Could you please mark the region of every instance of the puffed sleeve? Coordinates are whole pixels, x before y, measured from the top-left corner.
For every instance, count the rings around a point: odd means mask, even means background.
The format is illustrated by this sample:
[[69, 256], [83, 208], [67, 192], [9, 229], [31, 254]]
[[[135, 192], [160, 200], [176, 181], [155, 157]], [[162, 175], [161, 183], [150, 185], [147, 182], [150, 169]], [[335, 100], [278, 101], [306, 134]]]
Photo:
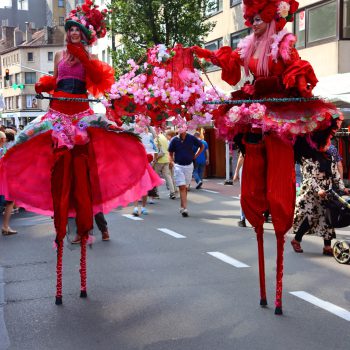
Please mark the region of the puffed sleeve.
[[227, 46], [224, 46], [219, 49], [215, 51], [211, 51], [197, 46], [192, 47], [194, 52], [199, 58], [203, 58], [213, 64], [222, 68], [222, 73], [221, 78], [226, 82], [231, 85], [236, 85], [240, 81], [241, 77], [241, 68], [242, 62], [237, 49], [233, 51], [231, 47]]
[[296, 41], [296, 37], [292, 34], [287, 34], [282, 40], [279, 46], [279, 53], [284, 63], [287, 67], [282, 76], [284, 84], [286, 88], [298, 87], [298, 77], [301, 76], [305, 77], [306, 84], [310, 84], [312, 90], [318, 82], [317, 78], [311, 65], [308, 61], [302, 60], [294, 46]]

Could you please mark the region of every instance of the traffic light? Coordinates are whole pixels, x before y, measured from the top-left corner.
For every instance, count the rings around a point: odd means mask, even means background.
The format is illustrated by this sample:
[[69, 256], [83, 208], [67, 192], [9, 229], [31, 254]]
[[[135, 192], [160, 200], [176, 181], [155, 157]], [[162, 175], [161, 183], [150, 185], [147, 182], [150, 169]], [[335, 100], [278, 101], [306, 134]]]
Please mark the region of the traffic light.
[[10, 80], [9, 69], [6, 69], [5, 72], [5, 78], [8, 82]]

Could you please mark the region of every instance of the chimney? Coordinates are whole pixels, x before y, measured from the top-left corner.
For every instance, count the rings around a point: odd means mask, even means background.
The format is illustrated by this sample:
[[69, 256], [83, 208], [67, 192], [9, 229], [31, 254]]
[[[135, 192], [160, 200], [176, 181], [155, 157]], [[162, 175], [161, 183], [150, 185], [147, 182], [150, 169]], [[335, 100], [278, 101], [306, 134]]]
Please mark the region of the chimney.
[[14, 29], [14, 47], [16, 47], [22, 43], [23, 43], [23, 33], [18, 27]]
[[26, 42], [28, 42], [32, 40], [32, 36], [31, 23], [29, 22], [25, 22], [26, 28]]
[[2, 40], [6, 41], [5, 42], [5, 46], [8, 48], [13, 46], [14, 42], [14, 27], [4, 26], [2, 26]]

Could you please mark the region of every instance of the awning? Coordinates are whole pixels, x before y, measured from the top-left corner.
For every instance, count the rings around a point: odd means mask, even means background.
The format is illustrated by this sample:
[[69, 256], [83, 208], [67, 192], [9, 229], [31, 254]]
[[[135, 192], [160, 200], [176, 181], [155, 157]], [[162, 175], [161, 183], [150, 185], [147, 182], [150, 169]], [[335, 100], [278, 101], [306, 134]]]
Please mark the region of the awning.
[[314, 95], [320, 96], [329, 100], [335, 103], [340, 106], [341, 104], [350, 106], [350, 73], [345, 73], [341, 74], [337, 74], [325, 77], [319, 78], [319, 81], [313, 91]]

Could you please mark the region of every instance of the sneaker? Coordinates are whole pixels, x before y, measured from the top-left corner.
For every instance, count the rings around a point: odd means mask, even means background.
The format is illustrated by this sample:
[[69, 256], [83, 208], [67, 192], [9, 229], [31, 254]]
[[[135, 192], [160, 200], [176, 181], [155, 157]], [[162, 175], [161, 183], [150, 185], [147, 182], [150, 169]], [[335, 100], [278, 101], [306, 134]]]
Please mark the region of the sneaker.
[[169, 196], [170, 199], [176, 199], [176, 197], [175, 193], [170, 193]]
[[241, 219], [243, 220], [238, 221], [238, 226], [241, 227], [246, 227], [246, 224], [245, 219]]
[[139, 211], [137, 207], [136, 206], [133, 210], [132, 215], [135, 216], [139, 216]]
[[197, 184], [196, 189], [200, 189], [202, 187], [203, 183], [202, 181], [201, 181]]
[[181, 208], [180, 211], [181, 215], [184, 217], [188, 217], [188, 210], [185, 208]]
[[141, 210], [141, 214], [144, 215], [148, 215], [148, 210], [144, 207], [142, 207]]
[[71, 241], [71, 244], [80, 244], [81, 242], [81, 237], [78, 235], [74, 236], [76, 237]]
[[303, 249], [301, 247], [300, 242], [299, 242], [294, 239], [291, 242], [291, 244], [293, 248], [296, 253], [303, 253]]
[[323, 255], [329, 256], [333, 256], [333, 250], [331, 246], [326, 246], [324, 247], [323, 248]]
[[106, 232], [102, 232], [102, 241], [109, 241], [110, 239], [110, 237], [108, 231], [104, 231]]

